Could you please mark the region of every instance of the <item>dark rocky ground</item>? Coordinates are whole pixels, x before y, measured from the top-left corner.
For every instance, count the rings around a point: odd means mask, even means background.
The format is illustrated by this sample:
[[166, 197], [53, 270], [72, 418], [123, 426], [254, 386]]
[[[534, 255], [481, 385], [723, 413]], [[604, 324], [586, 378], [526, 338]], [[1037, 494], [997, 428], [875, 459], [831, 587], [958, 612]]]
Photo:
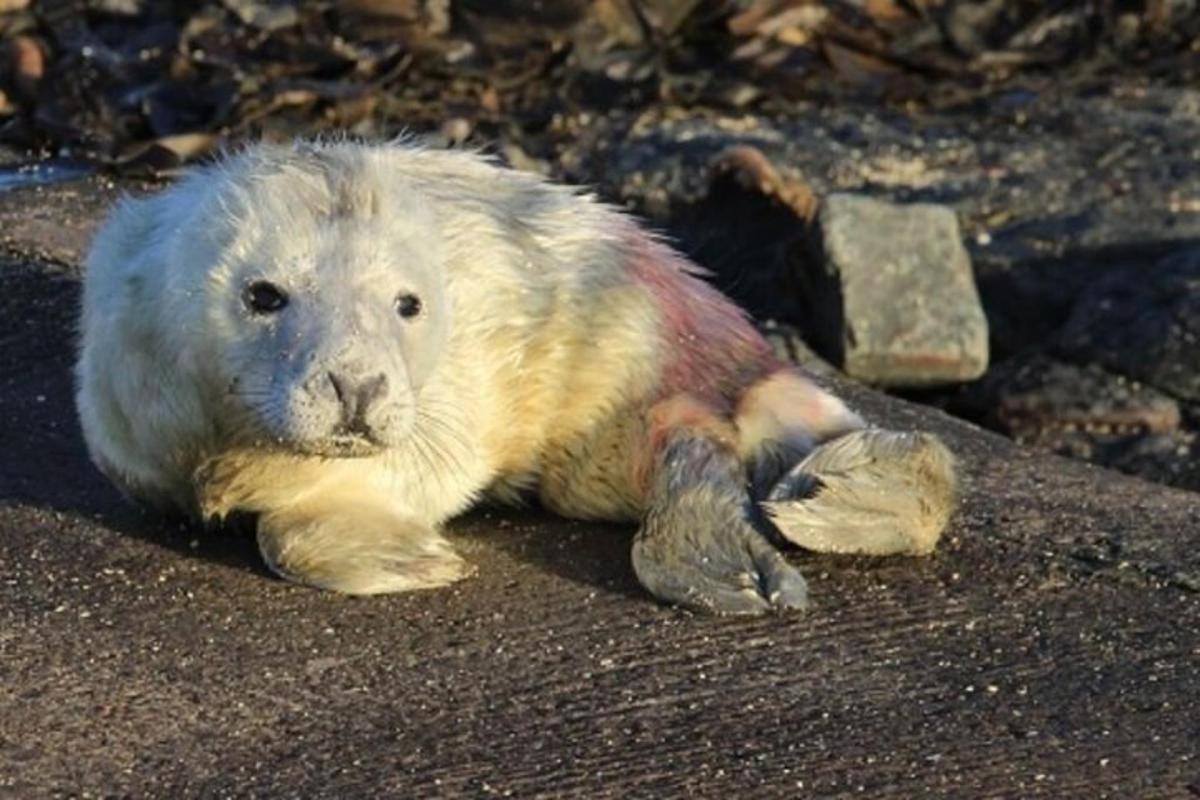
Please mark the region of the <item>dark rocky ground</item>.
[[[0, 796], [693, 796], [1200, 797], [1200, 503], [1197, 486], [1200, 201], [1197, 7], [1186, 0], [1084, 3], [906, 2], [455, 2], [262, 3], [0, 2], [0, 231]], [[813, 334], [802, 291], [816, 207], [835, 190], [949, 205], [960, 217], [991, 331], [992, 370], [979, 382], [890, 398], [848, 383], [843, 387], [875, 422], [940, 431], [969, 475], [961, 512], [935, 558], [897, 561], [794, 555], [809, 576], [815, 605], [807, 615], [750, 620], [700, 618], [660, 607], [640, 593], [627, 562], [631, 530], [558, 521], [532, 512], [481, 511], [458, 524], [456, 537], [481, 574], [451, 591], [353, 601], [287, 586], [265, 575], [251, 543], [230, 532], [210, 536], [127, 508], [86, 461], [74, 419], [69, 378], [80, 263], [91, 230], [120, 190], [139, 191], [220, 143], [340, 128], [377, 136], [405, 127], [484, 145], [515, 165], [591, 186], [667, 231], [796, 353]], [[1115, 467], [1156, 484], [1052, 456], [1049, 450]], [[32, 173], [23, 163], [36, 154], [53, 160]], [[29, 188], [39, 177], [78, 179]]]

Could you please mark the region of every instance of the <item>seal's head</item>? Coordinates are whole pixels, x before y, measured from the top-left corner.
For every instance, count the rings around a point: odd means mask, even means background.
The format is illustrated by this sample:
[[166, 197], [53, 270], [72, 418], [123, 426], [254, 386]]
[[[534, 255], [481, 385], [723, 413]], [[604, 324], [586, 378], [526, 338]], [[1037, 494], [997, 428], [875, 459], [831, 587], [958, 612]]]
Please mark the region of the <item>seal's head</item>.
[[226, 183], [212, 229], [207, 232], [207, 269], [202, 340], [209, 343], [209, 359], [240, 427], [233, 435], [244, 441], [318, 455], [348, 457], [368, 454], [402, 443], [414, 426], [418, 393], [436, 366], [447, 336], [448, 316], [441, 245], [436, 218], [418, 192], [393, 179], [385, 183], [372, 174], [371, 164], [353, 149], [295, 150], [287, 157], [252, 165], [246, 176]]
[[124, 203], [99, 233], [88, 259], [81, 323], [81, 354], [77, 369], [80, 418], [94, 461], [121, 486], [142, 499], [186, 503], [193, 468], [210, 455], [233, 448], [267, 449], [329, 457], [360, 457], [404, 443], [415, 427], [421, 393], [440, 363], [450, 326], [443, 239], [437, 213], [428, 198], [386, 161], [387, 150], [334, 143], [291, 148], [262, 146], [192, 173], [164, 193]]

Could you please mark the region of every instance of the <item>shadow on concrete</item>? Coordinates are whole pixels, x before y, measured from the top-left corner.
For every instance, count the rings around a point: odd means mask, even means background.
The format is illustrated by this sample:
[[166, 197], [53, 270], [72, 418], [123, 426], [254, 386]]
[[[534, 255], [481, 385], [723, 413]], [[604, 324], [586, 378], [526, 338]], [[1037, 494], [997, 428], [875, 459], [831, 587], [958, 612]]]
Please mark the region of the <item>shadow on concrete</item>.
[[478, 544], [481, 548], [496, 549], [515, 560], [580, 585], [643, 600], [647, 597], [634, 575], [630, 561], [630, 550], [634, 526], [569, 520], [558, 517], [538, 508], [516, 509], [485, 507], [477, 510], [450, 524], [452, 534]]

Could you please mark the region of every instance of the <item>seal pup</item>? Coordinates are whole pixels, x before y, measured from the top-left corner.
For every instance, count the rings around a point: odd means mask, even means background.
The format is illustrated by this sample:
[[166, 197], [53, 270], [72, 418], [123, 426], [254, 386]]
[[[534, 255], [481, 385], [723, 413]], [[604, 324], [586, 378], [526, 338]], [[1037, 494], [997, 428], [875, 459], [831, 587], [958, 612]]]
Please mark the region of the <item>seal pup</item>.
[[929, 553], [952, 513], [955, 482], [951, 455], [932, 435], [870, 430], [844, 403], [777, 358], [740, 310], [699, 277], [699, 269], [625, 215], [585, 193], [500, 166], [473, 152], [427, 149], [411, 142], [364, 144], [341, 141], [255, 146], [192, 172], [159, 195], [123, 201], [103, 227], [87, 256], [76, 401], [90, 456], [111, 480], [133, 498], [216, 521], [236, 511], [255, 515], [258, 547], [271, 570], [290, 580], [354, 595], [443, 586], [471, 571], [438, 530], [440, 525], [484, 497], [512, 503], [533, 492], [546, 508], [574, 518], [641, 522], [631, 553], [641, 584], [664, 601], [722, 613], [804, 607], [806, 582], [775, 546], [782, 538], [811, 549], [850, 553]]

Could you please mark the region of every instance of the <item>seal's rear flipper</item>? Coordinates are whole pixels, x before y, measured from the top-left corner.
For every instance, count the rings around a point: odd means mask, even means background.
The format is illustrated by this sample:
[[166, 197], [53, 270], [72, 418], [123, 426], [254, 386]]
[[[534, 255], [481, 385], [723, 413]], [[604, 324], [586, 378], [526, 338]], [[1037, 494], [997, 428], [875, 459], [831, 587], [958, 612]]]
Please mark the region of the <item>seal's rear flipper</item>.
[[805, 580], [775, 547], [760, 528], [765, 523], [746, 489], [743, 466], [734, 446], [732, 427], [703, 404], [682, 395], [657, 404], [650, 417], [647, 513], [632, 545], [632, 565], [640, 583], [658, 598], [691, 609], [724, 614], [746, 614], [804, 608], [808, 602]]
[[818, 552], [883, 555], [928, 553], [933, 550], [953, 511], [956, 491], [953, 456], [935, 436], [921, 433], [902, 433], [875, 429], [850, 432], [817, 448], [777, 483], [761, 506], [785, 538], [796, 545]]

